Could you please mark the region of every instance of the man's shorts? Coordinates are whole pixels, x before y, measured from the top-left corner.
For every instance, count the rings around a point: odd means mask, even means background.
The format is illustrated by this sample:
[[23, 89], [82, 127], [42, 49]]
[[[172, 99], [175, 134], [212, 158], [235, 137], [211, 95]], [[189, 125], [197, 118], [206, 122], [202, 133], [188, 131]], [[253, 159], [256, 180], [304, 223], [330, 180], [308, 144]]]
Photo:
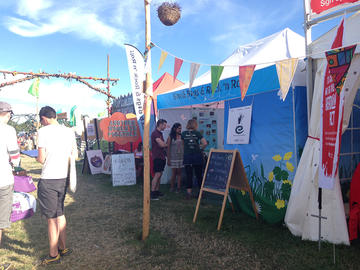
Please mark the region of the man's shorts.
[[63, 179], [41, 179], [38, 184], [38, 197], [39, 205], [42, 215], [48, 218], [55, 218], [64, 215], [64, 203], [67, 187], [67, 178]]
[[0, 229], [2, 229], [7, 228], [11, 226], [10, 217], [12, 208], [13, 200], [13, 185], [6, 185], [8, 186], [0, 187]]
[[162, 159], [160, 159], [156, 158], [155, 160], [154, 158], [153, 165], [153, 169], [155, 173], [158, 172], [163, 172], [166, 164], [166, 160]]

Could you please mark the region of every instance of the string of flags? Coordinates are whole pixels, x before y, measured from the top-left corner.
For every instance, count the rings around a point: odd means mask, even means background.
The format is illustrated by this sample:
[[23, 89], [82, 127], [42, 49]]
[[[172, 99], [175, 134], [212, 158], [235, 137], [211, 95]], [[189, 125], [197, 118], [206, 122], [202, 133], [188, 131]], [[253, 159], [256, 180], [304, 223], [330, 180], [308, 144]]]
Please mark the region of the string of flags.
[[[196, 63], [182, 59], [164, 50], [151, 41], [149, 46], [147, 47], [144, 55], [146, 61], [148, 52], [154, 47], [156, 47], [161, 50], [161, 53], [159, 61], [158, 70], [160, 70], [169, 54], [174, 57], [174, 71], [173, 76], [175, 81], [184, 62], [190, 63], [189, 88], [191, 89], [199, 69], [202, 65], [211, 67], [211, 84], [212, 94], [214, 94], [220, 80], [224, 67], [230, 66], [235, 67], [234, 65], [227, 65], [223, 66], [219, 65], [212, 65]], [[311, 54], [303, 57], [286, 59], [275, 62], [276, 68], [279, 81], [280, 89], [279, 94], [281, 99], [284, 101], [287, 95], [300, 59], [312, 56]], [[267, 63], [259, 63], [251, 65], [239, 66], [239, 83], [241, 94], [242, 101], [245, 97], [251, 81], [254, 72], [257, 65], [270, 64], [274, 62]], [[327, 51], [314, 53], [314, 55], [318, 55]]]

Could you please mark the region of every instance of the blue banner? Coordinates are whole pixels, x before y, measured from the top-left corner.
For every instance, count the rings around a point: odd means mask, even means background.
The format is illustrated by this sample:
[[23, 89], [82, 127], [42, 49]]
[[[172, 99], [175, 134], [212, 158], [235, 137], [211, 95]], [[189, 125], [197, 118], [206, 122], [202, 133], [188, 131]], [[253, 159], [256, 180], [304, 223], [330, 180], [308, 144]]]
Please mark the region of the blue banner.
[[[235, 76], [220, 81], [216, 89], [214, 94], [212, 94], [211, 83], [206, 84], [173, 92], [162, 94], [157, 97], [157, 105], [158, 109], [163, 109], [179, 107], [191, 105], [209, 103], [241, 97], [241, 93], [239, 85], [239, 76]], [[274, 65], [261, 69], [255, 71], [247, 92], [247, 96], [250, 95], [273, 90], [279, 89], [279, 83], [275, 65]]]

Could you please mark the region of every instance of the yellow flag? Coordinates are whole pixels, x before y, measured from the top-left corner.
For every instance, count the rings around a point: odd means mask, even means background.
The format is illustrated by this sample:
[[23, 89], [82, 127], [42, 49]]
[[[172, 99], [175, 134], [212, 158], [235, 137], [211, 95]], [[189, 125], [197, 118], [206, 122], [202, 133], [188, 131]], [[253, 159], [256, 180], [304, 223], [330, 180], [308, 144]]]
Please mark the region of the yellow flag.
[[165, 51], [161, 51], [161, 54], [159, 64], [158, 70], [160, 70], [166, 58], [168, 53]]
[[298, 60], [297, 58], [290, 58], [276, 63], [276, 68], [280, 86], [281, 99], [284, 101], [286, 97], [290, 87], [290, 85], [293, 79], [296, 68], [297, 68]]

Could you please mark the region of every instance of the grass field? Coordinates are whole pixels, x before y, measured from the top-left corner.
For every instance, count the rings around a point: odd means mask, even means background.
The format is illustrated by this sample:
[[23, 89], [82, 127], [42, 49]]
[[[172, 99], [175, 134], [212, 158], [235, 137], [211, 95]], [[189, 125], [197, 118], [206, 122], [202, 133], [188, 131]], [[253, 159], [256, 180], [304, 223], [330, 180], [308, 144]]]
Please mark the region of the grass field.
[[[192, 222], [197, 200], [185, 200], [184, 194], [169, 193], [169, 185], [162, 185], [161, 190], [166, 194], [158, 201], [151, 201], [150, 237], [145, 241], [141, 241], [142, 221], [142, 185], [123, 187], [112, 187], [110, 177], [105, 175], [81, 175], [81, 164], [78, 163], [78, 189], [76, 193], [68, 195], [66, 201], [66, 215], [68, 223], [68, 245], [74, 249], [74, 253], [62, 260], [61, 264], [45, 267], [51, 269], [169, 269], [360, 269], [360, 245], [342, 246], [335, 246], [335, 265], [333, 261], [333, 244], [323, 243], [319, 253], [317, 242], [304, 241], [292, 235], [284, 225], [270, 225], [252, 218], [242, 213], [233, 213], [227, 208], [225, 212], [221, 231], [216, 230], [221, 207], [212, 196], [201, 204], [196, 224]], [[0, 251], [0, 264], [6, 262], [11, 263], [14, 269], [45, 269], [38, 265], [40, 257], [48, 252], [46, 220], [37, 212], [33, 217], [15, 223], [3, 234], [3, 245]], [[37, 183], [40, 176], [40, 165], [29, 158], [23, 156], [22, 165]]]

